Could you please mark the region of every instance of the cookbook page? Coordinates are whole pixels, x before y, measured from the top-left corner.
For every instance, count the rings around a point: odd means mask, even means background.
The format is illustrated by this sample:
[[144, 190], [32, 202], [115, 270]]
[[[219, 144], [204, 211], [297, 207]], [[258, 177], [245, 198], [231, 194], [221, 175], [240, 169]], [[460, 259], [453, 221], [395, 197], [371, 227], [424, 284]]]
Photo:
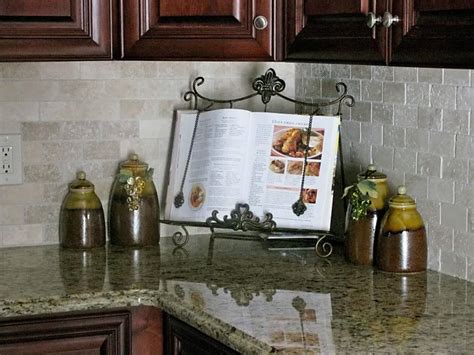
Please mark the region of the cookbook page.
[[337, 156], [338, 136], [340, 120], [339, 116], [314, 116], [309, 143], [310, 147], [303, 196], [307, 209], [303, 215], [297, 217], [292, 210], [292, 206], [299, 198], [304, 161], [304, 148], [307, 137], [308, 115], [298, 115], [267, 113], [253, 113], [254, 128], [252, 132], [252, 137], [254, 149], [251, 158], [252, 164], [248, 200], [252, 210], [258, 215], [262, 215], [267, 212], [272, 213], [278, 227], [287, 228], [297, 228], [329, 231], [330, 227], [333, 193], [333, 181]]
[[250, 125], [250, 112], [244, 110], [228, 109], [222, 109], [201, 113], [195, 139], [193, 150], [183, 190], [185, 201], [182, 207], [176, 208], [173, 202], [176, 195], [179, 191], [185, 168], [192, 136], [196, 115], [195, 111], [178, 112], [177, 122], [171, 167], [170, 184], [167, 195], [167, 211], [164, 218], [180, 221], [205, 222], [213, 210], [218, 209], [221, 215], [229, 214], [237, 202], [245, 202], [244, 177], [248, 175], [247, 167]]

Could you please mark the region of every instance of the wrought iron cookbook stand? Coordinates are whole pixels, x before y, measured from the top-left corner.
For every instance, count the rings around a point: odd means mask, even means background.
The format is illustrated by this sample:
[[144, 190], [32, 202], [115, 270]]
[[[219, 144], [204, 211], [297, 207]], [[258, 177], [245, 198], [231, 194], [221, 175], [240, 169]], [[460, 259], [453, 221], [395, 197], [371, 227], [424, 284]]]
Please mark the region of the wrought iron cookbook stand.
[[[217, 238], [225, 238], [252, 239], [256, 238], [287, 240], [304, 239], [316, 241], [314, 248], [317, 255], [321, 257], [328, 257], [332, 252], [332, 244], [325, 238], [337, 236], [330, 231], [304, 230], [285, 228], [278, 228], [271, 213], [266, 213], [262, 220], [253, 213], [248, 204], [236, 204], [235, 209], [231, 211], [230, 215], [219, 218], [219, 211], [214, 210], [206, 222], [189, 222], [166, 220], [161, 220], [162, 223], [180, 226], [183, 232], [179, 231], [175, 232], [172, 237], [175, 246], [183, 246], [188, 242], [189, 234], [186, 226], [197, 227], [209, 227], [211, 231], [211, 243]], [[176, 208], [184, 203], [183, 188], [192, 154], [194, 139], [198, 125], [200, 113], [214, 108], [214, 104], [223, 104], [233, 108], [234, 103], [245, 101], [257, 96], [261, 97], [265, 113], [272, 97], [275, 96], [292, 103], [308, 108], [310, 112], [309, 116], [308, 135], [311, 130], [312, 117], [321, 113], [321, 108], [333, 106], [337, 107], [336, 115], [342, 116], [342, 105], [346, 104], [349, 108], [354, 105], [354, 98], [347, 94], [347, 86], [342, 82], [337, 83], [335, 87], [340, 96], [331, 101], [315, 103], [297, 100], [286, 96], [282, 94], [286, 86], [285, 82], [277, 76], [274, 69], [269, 68], [265, 74], [255, 79], [252, 83], [253, 93], [245, 96], [232, 99], [219, 99], [209, 98], [199, 93], [198, 88], [206, 80], [202, 77], [195, 78], [192, 84], [192, 89], [184, 94], [184, 100], [188, 102], [194, 101], [193, 107], [197, 114], [190, 146], [180, 190], [174, 201]], [[300, 197], [292, 206], [295, 214], [300, 215], [306, 209], [300, 193]], [[339, 137], [339, 156], [341, 171], [342, 188], [345, 184], [341, 137]], [[309, 145], [306, 145], [301, 186], [301, 193], [303, 190]], [[215, 229], [230, 229], [237, 233], [217, 233]]]

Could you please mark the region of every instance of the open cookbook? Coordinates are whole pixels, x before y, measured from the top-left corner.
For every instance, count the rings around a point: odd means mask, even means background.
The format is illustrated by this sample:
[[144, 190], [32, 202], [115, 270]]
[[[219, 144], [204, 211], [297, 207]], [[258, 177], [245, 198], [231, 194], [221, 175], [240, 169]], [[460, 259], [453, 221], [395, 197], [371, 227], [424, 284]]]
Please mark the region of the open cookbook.
[[165, 219], [186, 222], [205, 222], [213, 210], [218, 210], [220, 218], [230, 213], [237, 203], [247, 203], [256, 216], [261, 217], [268, 212], [272, 213], [278, 228], [318, 230], [328, 232], [330, 228], [333, 194], [333, 182], [336, 164], [340, 121], [340, 116], [314, 116], [309, 142], [308, 160], [303, 195], [307, 209], [304, 214], [297, 216], [292, 212], [292, 205], [299, 199], [304, 160], [304, 149], [307, 138], [308, 115], [251, 112], [238, 109], [221, 109], [201, 113], [188, 170], [183, 189], [185, 201], [181, 207], [176, 208], [173, 202], [175, 197], [179, 192], [187, 160], [197, 111], [177, 111], [176, 123], [165, 212]]

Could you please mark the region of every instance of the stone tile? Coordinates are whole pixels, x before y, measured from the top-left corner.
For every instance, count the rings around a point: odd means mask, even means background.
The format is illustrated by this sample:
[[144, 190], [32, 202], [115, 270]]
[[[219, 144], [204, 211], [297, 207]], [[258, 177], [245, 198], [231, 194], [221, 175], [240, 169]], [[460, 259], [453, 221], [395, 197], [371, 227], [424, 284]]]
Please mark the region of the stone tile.
[[39, 183], [32, 183], [34, 184], [24, 183], [20, 185], [14, 185], [0, 186], [0, 199], [3, 204], [10, 206], [18, 204], [26, 205], [29, 204], [39, 203], [43, 201], [43, 185]]
[[439, 271], [440, 265], [440, 249], [435, 247], [430, 244], [430, 241], [428, 237], [428, 252], [427, 261], [428, 269], [436, 271]]
[[351, 144], [350, 156], [349, 163], [356, 164], [358, 164], [362, 169], [362, 167], [366, 167], [371, 161], [371, 156], [370, 158], [371, 150], [369, 145], [363, 144], [355, 142]]
[[459, 159], [443, 159], [443, 169], [442, 171], [443, 175], [443, 179], [451, 179], [461, 183], [468, 183], [468, 161]]
[[42, 244], [46, 245], [50, 245], [59, 244], [59, 232], [58, 223], [52, 223], [54, 224], [49, 224], [43, 225], [43, 242]]
[[57, 205], [31, 205], [26, 208], [25, 215], [25, 224], [37, 224], [54, 223], [58, 223], [59, 219], [59, 212], [60, 210]]
[[163, 106], [166, 106], [166, 109], [171, 111], [170, 114], [170, 118], [172, 113], [172, 108], [168, 105], [162, 105], [167, 102], [157, 100], [120, 100], [120, 118], [130, 120], [130, 119], [149, 120], [162, 118], [163, 113]]
[[311, 64], [311, 76], [315, 78], [317, 78], [326, 79], [331, 77], [331, 66], [330, 64], [326, 64], [314, 63], [316, 64]]
[[393, 170], [393, 163], [394, 149], [390, 147], [380, 146], [373, 146], [372, 149], [372, 159], [374, 164], [380, 168], [385, 169]]
[[[135, 79], [142, 78], [156, 78], [158, 73], [158, 66], [157, 62], [149, 61], [131, 61], [129, 62], [125, 61], [120, 63], [120, 78], [131, 78]], [[163, 66], [165, 65], [160, 65], [160, 70]]]
[[[405, 176], [405, 182], [409, 195], [417, 199], [426, 199], [427, 197], [428, 185], [428, 181], [427, 177], [406, 173]], [[439, 218], [438, 221], [439, 224]]]
[[455, 185], [455, 203], [460, 206], [464, 206], [470, 208], [474, 208], [474, 190], [470, 184], [464, 183], [460, 183], [456, 182]]
[[341, 127], [342, 137], [346, 143], [348, 141], [353, 142], [360, 143], [361, 137], [360, 139], [361, 133], [360, 122], [343, 120], [341, 123]]
[[430, 89], [430, 105], [435, 108], [451, 109], [455, 108], [456, 100], [456, 88], [451, 86], [436, 85], [432, 85]]
[[357, 102], [361, 100], [361, 82], [358, 80], [351, 80], [345, 79], [344, 82], [347, 86], [347, 93], [352, 96], [353, 96], [356, 101]]
[[32, 80], [40, 78], [40, 73], [39, 66], [35, 63], [17, 63], [14, 62], [10, 63], [0, 63], [0, 79], [26, 80]]
[[120, 120], [122, 121], [106, 121], [102, 122], [102, 139], [115, 139], [138, 138], [139, 136], [139, 121], [126, 121]]
[[156, 159], [161, 158], [166, 159], [168, 155], [169, 147], [169, 140], [157, 139], [131, 139], [127, 140], [122, 140], [120, 143], [120, 152], [121, 160], [127, 158], [130, 154], [134, 153], [139, 155], [140, 159], [147, 162]]
[[101, 127], [100, 122], [96, 121], [67, 121], [62, 123], [62, 126], [60, 135], [61, 139], [66, 140], [85, 140], [83, 139], [92, 140], [96, 140], [100, 139], [101, 131]]
[[331, 78], [342, 79], [352, 78], [351, 77], [351, 65], [345, 64], [332, 64], [331, 67]]
[[40, 103], [40, 119], [43, 121], [66, 121], [77, 120], [81, 121], [110, 120], [119, 119], [119, 102], [115, 100], [92, 100], [68, 101], [64, 101], [44, 102]]
[[[45, 142], [41, 144], [41, 148], [42, 156], [48, 157], [48, 161], [54, 161], [52, 162], [61, 161], [71, 161], [69, 160], [77, 161], [82, 159], [83, 142]], [[40, 160], [35, 163], [39, 163], [42, 161]]]
[[469, 163], [469, 183], [474, 184], [474, 160], [470, 160]]
[[442, 69], [430, 68], [419, 68], [418, 71], [418, 81], [421, 82], [426, 82], [435, 84], [439, 84], [442, 83], [442, 78], [443, 76]]
[[3, 205], [0, 211], [0, 225], [16, 225], [23, 224], [25, 223], [24, 214], [24, 207], [21, 205], [11, 205], [6, 208], [3, 208]]
[[457, 87], [456, 94], [456, 109], [461, 110], [470, 110], [474, 109], [474, 88], [472, 87]]
[[459, 256], [457, 252], [441, 251], [441, 265], [440, 272], [449, 275], [456, 277], [466, 279], [466, 257]]
[[467, 262], [467, 272], [466, 279], [471, 282], [474, 282], [474, 258], [472, 257], [468, 257], [466, 258]]
[[321, 95], [321, 81], [322, 80], [309, 77], [310, 78], [303, 78], [303, 92], [305, 97], [320, 97]]
[[450, 133], [437, 132], [431, 131], [430, 134], [430, 143], [429, 145], [430, 149], [430, 153], [442, 156], [454, 157], [455, 139], [455, 135]]
[[[434, 225], [435, 226], [440, 224], [440, 203], [436, 201], [432, 201], [416, 197], [416, 201], [418, 210], [422, 216], [424, 222], [429, 224], [431, 229]], [[408, 181], [407, 183], [408, 193], [413, 196], [412, 189], [408, 189]]]
[[167, 138], [167, 139], [171, 138], [172, 130], [172, 120], [141, 120], [139, 123], [139, 137], [142, 138]]
[[351, 70], [351, 78], [354, 79], [371, 79], [371, 67], [366, 65], [352, 65]]
[[387, 175], [389, 188], [389, 196], [391, 196], [397, 194], [398, 188], [399, 186], [404, 185], [405, 185], [405, 173], [404, 171], [396, 170], [383, 169], [383, 172]]
[[[155, 79], [144, 79], [140, 80], [128, 79], [121, 79], [117, 80], [105, 81], [105, 90], [109, 99], [173, 99], [181, 99], [181, 86], [178, 90], [177, 80], [163, 79], [159, 80]], [[183, 86], [183, 90], [187, 89], [187, 85]], [[231, 81], [230, 79], [226, 82], [228, 85]], [[237, 85], [234, 87], [241, 87]]]
[[416, 128], [418, 125], [417, 119], [417, 115], [418, 111], [416, 106], [400, 105], [394, 105], [394, 124], [395, 126], [411, 128]]
[[24, 141], [36, 141], [55, 140], [59, 139], [61, 135], [62, 123], [60, 122], [26, 122], [21, 125], [22, 139]]
[[42, 183], [51, 182], [55, 182], [59, 181], [60, 177], [60, 170], [57, 165], [51, 164], [47, 164], [41, 163], [43, 164], [29, 165], [24, 166], [24, 181], [28, 183], [31, 182], [44, 182]]
[[0, 120], [0, 132], [4, 133], [13, 134], [21, 134], [21, 122], [11, 121], [4, 121]]
[[393, 67], [381, 66], [372, 66], [372, 80], [379, 81], [393, 81], [394, 79], [394, 71]]
[[87, 179], [93, 183], [100, 179], [108, 178], [112, 178], [117, 174], [119, 166], [119, 162], [116, 160], [107, 160], [93, 161], [90, 160], [86, 161], [79, 161], [67, 162], [63, 164], [61, 168], [63, 176], [62, 181], [71, 181], [75, 179], [76, 175], [79, 171], [84, 171], [87, 175]]
[[304, 78], [307, 78], [312, 76], [311, 73], [311, 64], [309, 63], [296, 63], [295, 68], [295, 78], [297, 82], [298, 82]]
[[365, 101], [372, 101], [381, 102], [382, 100], [382, 82], [372, 81], [361, 81], [361, 99]]
[[453, 237], [454, 231], [452, 228], [437, 224], [430, 224], [429, 227], [428, 239], [433, 239], [434, 245], [444, 251], [453, 251]]
[[339, 82], [335, 79], [322, 79], [321, 82], [321, 96], [324, 98], [334, 98], [338, 96], [338, 93], [336, 89], [336, 83]]
[[406, 147], [416, 151], [425, 152], [429, 152], [429, 131], [424, 129], [406, 129]]
[[67, 80], [80, 79], [80, 62], [45, 62], [43, 63], [35, 63], [38, 67], [39, 73], [40, 78], [48, 80], [52, 79], [61, 80]]
[[[251, 76], [255, 77], [263, 74], [266, 70], [266, 63], [260, 63], [254, 67], [250, 66], [248, 62], [242, 62], [235, 66], [234, 63], [226, 62], [203, 62], [199, 63], [195, 63], [197, 72], [206, 79], [211, 78], [234, 77], [238, 75], [242, 77], [249, 77], [249, 71], [253, 72]], [[166, 78], [173, 78], [174, 71], [179, 70], [179, 63], [165, 62], [159, 64], [158, 73], [159, 77]]]
[[394, 81], [399, 82], [415, 82], [417, 81], [418, 73], [418, 69], [416, 68], [400, 67], [395, 67], [394, 70]]
[[38, 245], [42, 244], [43, 236], [43, 229], [41, 224], [35, 224], [31, 225], [26, 225], [4, 226], [3, 229], [3, 245], [7, 247], [20, 246]]
[[469, 130], [469, 111], [453, 110], [443, 110], [443, 131], [449, 132], [458, 133], [468, 134]]
[[361, 142], [370, 145], [381, 145], [383, 144], [382, 137], [382, 125], [374, 123], [371, 123], [361, 122]]
[[0, 117], [2, 121], [13, 121], [18, 122], [33, 121], [37, 121], [39, 118], [39, 102], [0, 102]]
[[468, 232], [472, 234], [474, 233], [474, 208], [469, 208], [468, 211]]
[[459, 206], [452, 204], [445, 203], [441, 203], [441, 224], [444, 226], [449, 227], [461, 232], [467, 232], [467, 208], [463, 206]]
[[83, 100], [98, 100], [107, 98], [106, 93], [106, 88], [105, 81], [93, 80], [67, 80], [63, 81], [57, 81], [58, 85], [58, 90], [57, 94], [53, 98], [53, 100], [60, 101], [68, 101], [72, 100], [76, 101]]
[[351, 120], [355, 121], [364, 122], [370, 122], [371, 120], [371, 103], [363, 102], [356, 102], [356, 103], [351, 109]]
[[461, 256], [467, 256], [474, 257], [474, 233], [466, 233], [455, 231], [453, 241], [454, 239], [454, 250]]
[[416, 173], [416, 152], [408, 149], [401, 148], [395, 147], [394, 154], [394, 171], [402, 171], [406, 173]]
[[386, 103], [395, 103], [404, 104], [405, 102], [405, 83], [398, 83], [384, 82], [383, 85], [383, 102]]
[[120, 141], [93, 141], [87, 143], [83, 148], [83, 156], [88, 158], [89, 160], [98, 159], [106, 160], [113, 159], [119, 159], [121, 155], [120, 154]]
[[474, 138], [473, 136], [469, 136], [462, 134], [457, 134], [456, 136], [455, 149], [455, 157], [461, 159], [472, 159], [474, 156]]
[[117, 61], [108, 61], [100, 62], [94, 61], [96, 62], [80, 62], [80, 73], [81, 79], [92, 79], [96, 80], [109, 79], [116, 79], [120, 78], [121, 70], [121, 62]]
[[449, 179], [445, 178], [441, 179], [437, 177], [429, 177], [428, 198], [431, 200], [449, 203], [454, 203], [454, 180]]
[[439, 156], [427, 153], [419, 152], [417, 158], [417, 174], [427, 176], [431, 176], [440, 177], [441, 171], [441, 157]]
[[446, 85], [450, 85], [469, 86], [470, 80], [469, 70], [463, 69], [444, 69], [444, 78], [443, 83]]
[[423, 128], [437, 131], [441, 131], [442, 127], [442, 110], [429, 107], [418, 107], [418, 128]]
[[372, 106], [372, 121], [374, 122], [378, 122], [384, 124], [392, 124], [393, 126], [394, 120], [394, 109], [393, 105], [387, 104], [383, 104], [373, 103]]
[[22, 144], [22, 161], [23, 165], [37, 164], [42, 162], [44, 159], [44, 154], [42, 150], [43, 146], [42, 146], [44, 142], [38, 141], [24, 141]]
[[405, 129], [397, 126], [389, 125], [383, 125], [383, 144], [384, 146], [393, 147], [397, 147], [401, 148], [405, 147]]
[[429, 106], [429, 100], [430, 88], [429, 84], [423, 83], [416, 83], [408, 82], [406, 85], [406, 104], [412, 105]]
[[[49, 202], [54, 203], [59, 203], [61, 202], [68, 191], [68, 183], [62, 183], [59, 182], [55, 183], [45, 183], [43, 187], [44, 189], [44, 201], [41, 201], [41, 203]], [[72, 174], [68, 180], [72, 180], [74, 176]]]
[[2, 85], [0, 85], [0, 101], [19, 101], [23, 102], [28, 101], [36, 101], [53, 100], [58, 96], [59, 90], [59, 81], [2, 81]]

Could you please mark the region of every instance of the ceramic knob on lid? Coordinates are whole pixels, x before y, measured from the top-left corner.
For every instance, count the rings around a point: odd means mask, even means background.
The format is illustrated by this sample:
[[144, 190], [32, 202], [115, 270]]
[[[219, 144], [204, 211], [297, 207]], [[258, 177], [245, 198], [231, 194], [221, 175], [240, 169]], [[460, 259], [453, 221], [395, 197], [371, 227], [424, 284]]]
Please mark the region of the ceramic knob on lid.
[[405, 186], [398, 187], [398, 194], [392, 197], [389, 201], [389, 209], [383, 217], [377, 244], [377, 257], [376, 264], [379, 269], [384, 271], [404, 273], [425, 271], [427, 266], [427, 244], [425, 227], [421, 216], [417, 210], [415, 201], [407, 194], [407, 190]]

